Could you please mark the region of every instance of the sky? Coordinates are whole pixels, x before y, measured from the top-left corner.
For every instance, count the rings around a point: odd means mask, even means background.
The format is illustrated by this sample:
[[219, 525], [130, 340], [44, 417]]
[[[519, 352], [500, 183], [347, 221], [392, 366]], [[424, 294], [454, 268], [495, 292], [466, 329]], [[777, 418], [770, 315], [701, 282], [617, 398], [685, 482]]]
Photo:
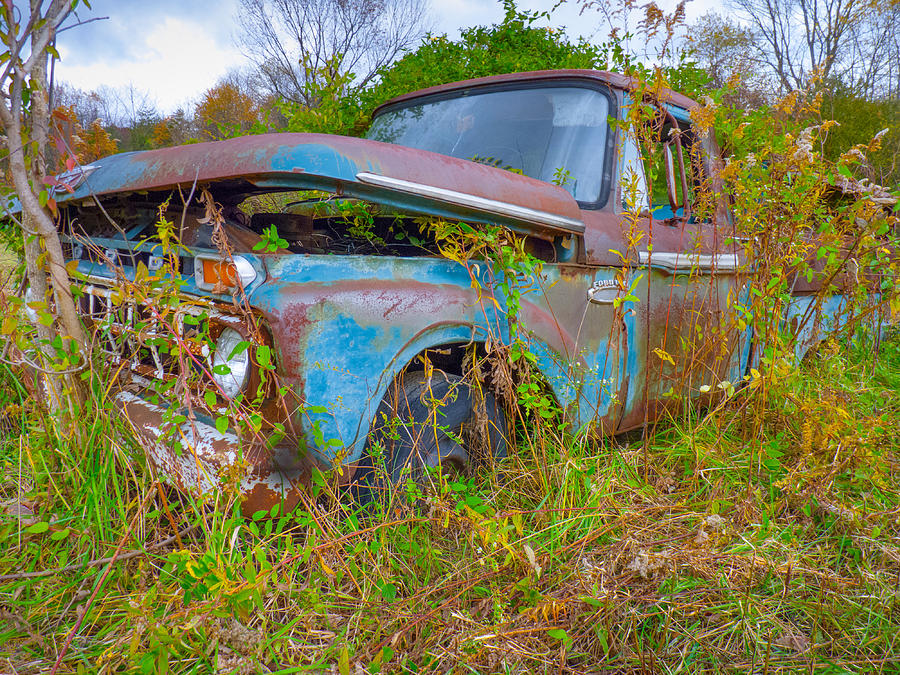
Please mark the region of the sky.
[[[92, 0], [90, 11], [82, 7], [65, 25], [101, 17], [109, 18], [73, 27], [59, 35], [57, 47], [61, 57], [55, 68], [55, 78], [88, 91], [104, 86], [117, 88], [134, 85], [137, 90], [149, 92], [151, 100], [161, 112], [169, 114], [179, 107], [189, 107], [231, 69], [245, 65], [247, 61], [234, 43], [236, 0]], [[502, 6], [498, 0], [431, 0], [431, 20], [433, 32], [458, 37], [460, 27], [494, 24], [502, 19]], [[577, 2], [570, 0], [555, 11], [550, 25], [565, 27], [571, 38], [581, 35], [597, 40], [604, 38], [603, 17], [594, 10], [579, 15]], [[693, 20], [711, 6], [714, 0], [693, 0], [688, 6], [688, 21]], [[547, 10], [555, 4], [555, 0], [519, 0], [520, 9]], [[666, 9], [672, 9], [675, 0], [663, 0], [658, 3]]]

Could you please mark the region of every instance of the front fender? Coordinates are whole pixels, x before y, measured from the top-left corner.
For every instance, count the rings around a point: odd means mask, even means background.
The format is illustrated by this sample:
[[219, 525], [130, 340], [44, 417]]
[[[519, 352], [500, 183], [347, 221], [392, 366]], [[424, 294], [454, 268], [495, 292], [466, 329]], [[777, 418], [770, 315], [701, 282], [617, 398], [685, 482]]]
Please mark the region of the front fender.
[[267, 317], [277, 351], [281, 378], [297, 393], [301, 402], [298, 421], [306, 432], [307, 447], [323, 461], [354, 462], [362, 456], [368, 426], [388, 385], [418, 352], [439, 344], [509, 338], [503, 308], [488, 295], [480, 295], [472, 288], [472, 278], [464, 267], [450, 261], [430, 258], [341, 257], [335, 256], [285, 256], [270, 263], [268, 280], [249, 299]]
[[[250, 302], [267, 317], [277, 351], [281, 379], [297, 393], [300, 403], [296, 422], [304, 429], [307, 447], [319, 461], [351, 463], [361, 459], [369, 426], [390, 383], [421, 352], [440, 345], [487, 341], [509, 343], [509, 329], [504, 298], [490, 281], [485, 265], [466, 267], [442, 258], [283, 256], [270, 261], [267, 282], [254, 292]], [[548, 328], [524, 310], [525, 329], [533, 328], [530, 348], [538, 359], [538, 368], [564, 408], [579, 398], [579, 386], [573, 386], [569, 361], [560, 354], [568, 353], [573, 339], [558, 324]]]

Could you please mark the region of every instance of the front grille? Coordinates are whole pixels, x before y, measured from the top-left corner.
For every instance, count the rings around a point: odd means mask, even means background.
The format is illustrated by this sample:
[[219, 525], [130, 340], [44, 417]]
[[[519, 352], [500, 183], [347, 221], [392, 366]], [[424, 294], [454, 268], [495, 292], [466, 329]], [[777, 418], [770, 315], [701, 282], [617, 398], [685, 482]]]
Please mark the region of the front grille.
[[[105, 248], [99, 246], [63, 241], [63, 256], [68, 260], [75, 260], [87, 262], [97, 265], [117, 266], [135, 268], [141, 263], [150, 271], [153, 272], [161, 268], [164, 262], [163, 257], [150, 251], [115, 247]], [[178, 260], [178, 273], [184, 276], [192, 276], [194, 272], [194, 258], [189, 255], [179, 255]]]
[[87, 325], [91, 327], [99, 347], [116, 365], [124, 365], [141, 376], [161, 380], [183, 377], [198, 381], [209, 368], [208, 362], [210, 346], [225, 325], [236, 323], [236, 318], [187, 300], [172, 308], [171, 303], [159, 304], [153, 299], [138, 300], [126, 296], [121, 289], [87, 284], [80, 299], [80, 309]]

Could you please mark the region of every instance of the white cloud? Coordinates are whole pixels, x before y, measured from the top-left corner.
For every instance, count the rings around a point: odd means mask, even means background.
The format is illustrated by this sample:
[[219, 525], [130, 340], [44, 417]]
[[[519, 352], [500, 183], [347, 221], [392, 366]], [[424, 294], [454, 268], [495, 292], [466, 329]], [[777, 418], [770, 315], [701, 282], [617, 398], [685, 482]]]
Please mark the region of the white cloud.
[[231, 68], [245, 63], [242, 55], [229, 43], [223, 44], [215, 40], [202, 23], [169, 16], [138, 38], [141, 45], [130, 50], [130, 59], [96, 61], [86, 66], [80, 65], [73, 59], [67, 58], [65, 47], [61, 49], [63, 59], [56, 67], [56, 77], [82, 89], [89, 90], [105, 85], [115, 87], [133, 84], [138, 90], [148, 90], [156, 100], [162, 112], [170, 112], [187, 101], [198, 97]]

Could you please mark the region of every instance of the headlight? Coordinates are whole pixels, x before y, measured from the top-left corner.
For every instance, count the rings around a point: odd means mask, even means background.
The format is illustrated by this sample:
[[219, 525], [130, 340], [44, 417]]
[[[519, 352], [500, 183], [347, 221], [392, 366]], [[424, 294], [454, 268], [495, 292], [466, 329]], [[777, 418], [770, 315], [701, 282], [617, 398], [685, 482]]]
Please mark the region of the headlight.
[[213, 369], [213, 377], [228, 398], [234, 398], [243, 391], [249, 378], [250, 370], [250, 362], [249, 345], [237, 350], [239, 344], [245, 340], [241, 334], [230, 328], [224, 328], [218, 339], [212, 361]]

